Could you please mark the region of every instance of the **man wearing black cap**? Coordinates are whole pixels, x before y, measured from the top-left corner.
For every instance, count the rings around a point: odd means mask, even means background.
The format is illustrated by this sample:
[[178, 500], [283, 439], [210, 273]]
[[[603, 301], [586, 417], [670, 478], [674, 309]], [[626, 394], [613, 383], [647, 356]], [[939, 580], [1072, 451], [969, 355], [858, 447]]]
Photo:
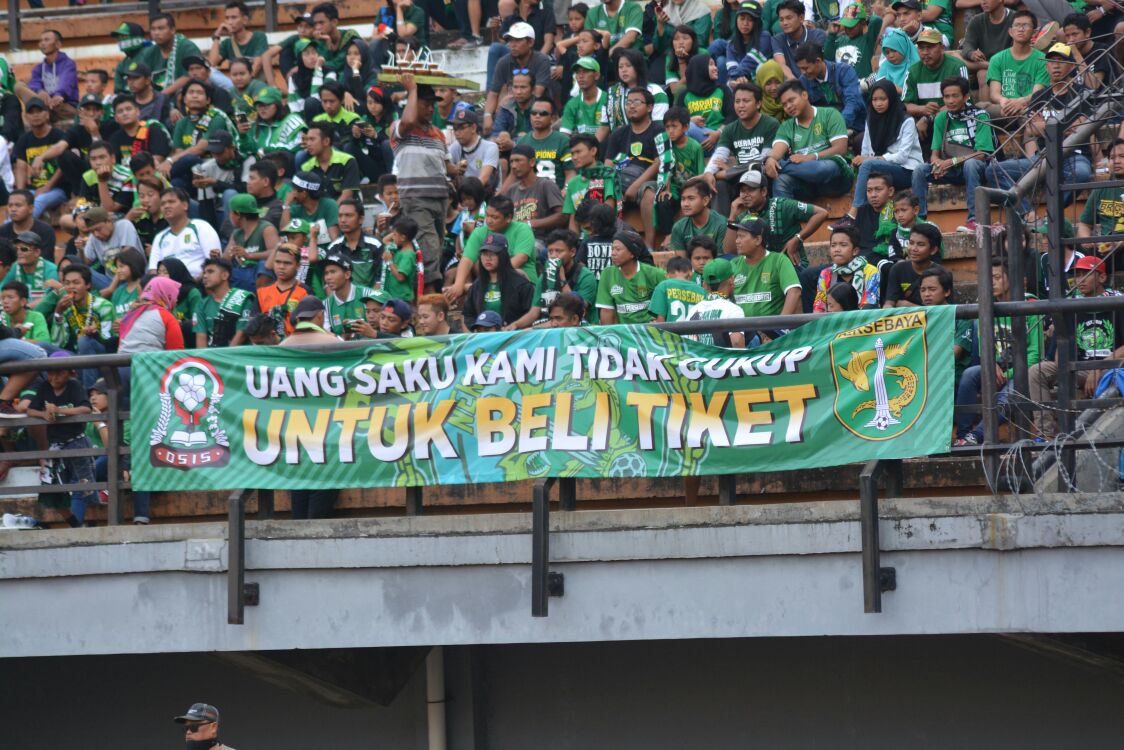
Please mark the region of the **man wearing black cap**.
[[351, 261], [346, 255], [333, 253], [322, 259], [323, 282], [327, 296], [324, 302], [326, 310], [325, 325], [335, 334], [343, 338], [350, 339], [355, 337], [355, 331], [365, 319], [366, 309], [365, 299], [375, 298], [376, 294], [373, 290], [353, 284], [351, 280]]
[[56, 160], [45, 162], [39, 170], [32, 170], [31, 165], [38, 157], [64, 138], [62, 132], [51, 126], [51, 114], [42, 99], [33, 96], [25, 104], [25, 115], [29, 129], [21, 135], [15, 146], [13, 153], [15, 161], [14, 172], [16, 189], [32, 189], [35, 194], [33, 209], [33, 217], [38, 218], [46, 211], [64, 202], [68, 196], [62, 186], [62, 174]]
[[326, 251], [329, 245], [341, 235], [338, 223], [338, 204], [334, 199], [322, 196], [322, 185], [320, 176], [312, 172], [300, 171], [291, 179], [291, 190], [286, 196], [281, 219], [281, 226], [287, 226], [292, 219], [303, 219], [310, 224], [318, 224], [317, 244], [321, 251]]
[[228, 213], [227, 208], [230, 200], [245, 188], [244, 184], [241, 180], [242, 163], [230, 132], [219, 130], [213, 133], [208, 141], [206, 159], [192, 170], [192, 184], [196, 189], [202, 218], [211, 223], [212, 227], [222, 225]]
[[309, 295], [299, 301], [291, 316], [293, 331], [280, 345], [287, 347], [298, 347], [319, 344], [338, 343], [340, 338], [324, 329], [326, 312], [324, 304], [321, 300], [313, 296]]
[[231, 287], [229, 282], [232, 271], [231, 263], [221, 258], [210, 257], [203, 264], [202, 284], [205, 296], [193, 315], [193, 330], [196, 335], [196, 348], [200, 349], [242, 345], [247, 343], [245, 329], [250, 318], [259, 312], [256, 295], [244, 290]]
[[218, 709], [211, 705], [202, 703], [196, 703], [183, 715], [174, 717], [175, 722], [184, 725], [186, 750], [233, 750], [227, 746], [219, 742], [218, 737], [220, 716]]
[[415, 241], [422, 253], [425, 266], [425, 282], [430, 290], [441, 278], [439, 264], [443, 243], [448, 197], [445, 177], [453, 171], [443, 132], [431, 124], [436, 96], [431, 86], [417, 84], [412, 74], [407, 73], [401, 77], [400, 82], [407, 92], [407, 102], [401, 118], [390, 127], [390, 141], [398, 171], [398, 187], [403, 213], [417, 222], [419, 230]]
[[551, 230], [565, 228], [568, 219], [562, 212], [563, 196], [554, 179], [544, 179], [538, 176], [536, 166], [536, 152], [530, 145], [520, 144], [512, 149], [509, 160], [512, 182], [500, 193], [508, 196], [514, 203], [514, 221], [524, 222], [530, 225], [538, 241], [543, 241]]
[[147, 35], [143, 27], [133, 22], [123, 22], [109, 35], [116, 40], [119, 49], [125, 56], [117, 65], [114, 72], [114, 92], [120, 93], [126, 90], [126, 79], [129, 66], [136, 61], [138, 56], [150, 42], [147, 39]]
[[128, 88], [120, 90], [131, 92], [140, 110], [140, 119], [145, 120], [155, 120], [161, 123], [171, 122], [172, 99], [155, 89], [152, 82], [152, 71], [146, 63], [138, 61], [128, 62], [125, 73]]
[[734, 236], [737, 255], [731, 262], [734, 273], [734, 302], [740, 306], [747, 317], [774, 315], [786, 315], [799, 313], [802, 305], [802, 290], [800, 281], [792, 262], [786, 254], [766, 251], [766, 236], [769, 230], [764, 222], [754, 217], [737, 223], [731, 222], [728, 226]]

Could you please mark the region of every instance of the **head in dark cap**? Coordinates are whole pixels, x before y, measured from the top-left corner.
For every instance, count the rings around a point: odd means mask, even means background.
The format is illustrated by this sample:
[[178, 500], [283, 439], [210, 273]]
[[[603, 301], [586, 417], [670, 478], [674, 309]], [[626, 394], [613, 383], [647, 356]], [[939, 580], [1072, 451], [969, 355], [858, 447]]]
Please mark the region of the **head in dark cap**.
[[211, 705], [203, 703], [195, 703], [182, 715], [174, 717], [174, 722], [185, 725], [185, 738], [188, 743], [188, 747], [205, 747], [217, 738], [220, 718], [218, 709]]
[[48, 111], [45, 103], [41, 98], [33, 96], [26, 101], [25, 106], [25, 112], [30, 113], [34, 111]]
[[626, 265], [634, 260], [643, 263], [651, 263], [651, 255], [642, 238], [637, 234], [631, 231], [620, 231], [613, 235], [611, 260], [614, 265], [620, 267]]
[[728, 223], [728, 229], [736, 231], [735, 244], [738, 255], [752, 257], [765, 253], [765, 245], [768, 229], [766, 224], [755, 216], [737, 223]]
[[294, 188], [304, 191], [315, 197], [319, 197], [322, 186], [321, 179], [317, 174], [307, 171], [299, 171], [292, 178], [291, 183]]
[[503, 320], [499, 313], [492, 310], [485, 310], [478, 315], [470, 324], [470, 329], [475, 332], [498, 331], [503, 325]]
[[323, 317], [325, 310], [323, 302], [319, 299], [312, 295], [308, 295], [300, 300], [297, 305], [292, 314], [291, 319], [294, 326], [301, 322], [311, 322], [317, 325], [323, 325]]
[[208, 145], [207, 149], [211, 154], [218, 155], [233, 147], [234, 143], [231, 133], [225, 130], [217, 130], [207, 136]]
[[99, 110], [99, 117], [103, 108], [103, 103], [101, 97], [93, 93], [84, 95], [80, 101], [80, 108], [83, 109], [90, 107], [91, 109], [96, 108]]

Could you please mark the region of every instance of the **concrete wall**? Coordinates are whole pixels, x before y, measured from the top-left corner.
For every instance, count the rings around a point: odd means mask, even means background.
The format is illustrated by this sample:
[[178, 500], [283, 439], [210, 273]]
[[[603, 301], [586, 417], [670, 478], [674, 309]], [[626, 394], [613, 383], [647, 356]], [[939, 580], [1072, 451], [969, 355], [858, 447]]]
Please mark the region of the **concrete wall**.
[[[456, 672], [469, 648], [448, 649], [451, 750], [660, 750], [757, 748], [871, 750], [909, 747], [993, 750], [1077, 747], [1087, 750], [1119, 747], [1124, 728], [1124, 685], [1104, 672], [1092, 672], [1015, 647], [998, 636], [932, 636], [926, 637], [746, 639], [472, 647], [477, 665], [474, 694]], [[0, 661], [0, 704], [5, 721], [4, 747], [113, 747], [119, 750], [178, 748], [183, 736], [169, 718], [197, 700], [213, 701], [225, 715], [223, 737], [237, 750], [375, 749], [420, 750], [424, 747], [424, 688], [420, 671], [390, 708], [336, 709], [265, 683], [207, 654], [11, 659]], [[461, 708], [475, 701], [476, 727]]]

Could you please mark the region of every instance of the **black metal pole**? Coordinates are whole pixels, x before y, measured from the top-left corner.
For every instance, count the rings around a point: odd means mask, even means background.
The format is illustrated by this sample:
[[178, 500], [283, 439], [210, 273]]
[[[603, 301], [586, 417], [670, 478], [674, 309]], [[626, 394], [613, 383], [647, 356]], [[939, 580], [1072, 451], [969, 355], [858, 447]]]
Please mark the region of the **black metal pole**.
[[860, 475], [860, 512], [864, 606], [864, 613], [881, 613], [880, 548], [878, 518], [877, 480], [882, 470], [880, 462], [876, 460], [866, 463]]
[[424, 503], [423, 502], [423, 492], [424, 488], [420, 486], [406, 488], [405, 510], [407, 516], [418, 516], [423, 514]]
[[248, 490], [235, 490], [228, 498], [228, 624], [244, 624], [245, 535], [245, 500]]
[[559, 506], [562, 511], [576, 511], [576, 479], [572, 477], [568, 478], [563, 478], [559, 480]]
[[22, 49], [21, 40], [21, 33], [20, 0], [8, 0], [7, 7], [7, 12], [9, 39], [9, 50], [16, 53]]
[[265, 16], [265, 28], [266, 32], [273, 32], [277, 30], [277, 0], [265, 0], [264, 4]]
[[[1064, 130], [1057, 118], [1051, 118], [1046, 124], [1045, 134], [1046, 184], [1048, 228], [1047, 240], [1050, 257], [1050, 300], [1055, 301], [1065, 296], [1065, 255], [1061, 234], [1064, 215], [1062, 180]], [[1053, 317], [1056, 347], [1057, 375], [1057, 427], [1060, 433], [1072, 432], [1074, 423], [1071, 408], [1074, 376], [1071, 368], [1073, 341], [1073, 317], [1064, 313]], [[1058, 476], [1058, 491], [1064, 492], [1070, 489], [1066, 476], [1072, 476], [1075, 463], [1075, 451], [1062, 447]]]
[[161, 12], [160, 0], [148, 0], [148, 14], [150, 19]]
[[120, 415], [122, 385], [117, 367], [105, 367], [100, 370], [108, 385], [106, 423], [107, 431], [105, 443], [107, 462], [107, 492], [108, 498], [107, 519], [108, 525], [120, 525], [123, 520], [123, 505], [120, 484], [120, 449], [122, 445], [122, 433]]
[[534, 485], [532, 515], [532, 617], [548, 617], [549, 606], [549, 497], [555, 478], [551, 477], [537, 480]]
[[722, 506], [732, 506], [736, 505], [736, 485], [737, 479], [736, 475], [718, 475], [718, 490], [719, 504]]
[[[1016, 353], [1013, 359], [1013, 389], [1023, 397], [1008, 398], [1008, 415], [1012, 428], [1016, 430], [1016, 439], [1019, 434], [1026, 434], [1029, 427], [1025, 418], [1026, 411], [1022, 406], [1022, 398], [1029, 394], [1029, 370], [1025, 355], [1028, 344], [1027, 322], [1025, 316], [1017, 315], [1010, 318], [1011, 323], [1012, 351]], [[1023, 220], [1017, 203], [1007, 206], [1007, 221], [1009, 229], [1007, 241], [1009, 291], [1008, 299], [1014, 301], [1024, 300], [1026, 295], [1025, 276], [1025, 249]]]

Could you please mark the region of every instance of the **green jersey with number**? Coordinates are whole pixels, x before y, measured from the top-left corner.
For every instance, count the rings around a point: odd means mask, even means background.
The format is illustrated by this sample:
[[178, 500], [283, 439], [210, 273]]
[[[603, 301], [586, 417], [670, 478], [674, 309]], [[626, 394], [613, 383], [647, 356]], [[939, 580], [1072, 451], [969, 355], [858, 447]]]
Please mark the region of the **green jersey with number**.
[[660, 316], [667, 322], [674, 322], [688, 319], [695, 305], [702, 301], [707, 296], [705, 290], [695, 282], [679, 279], [666, 279], [657, 285], [652, 295], [649, 311], [653, 317]]

